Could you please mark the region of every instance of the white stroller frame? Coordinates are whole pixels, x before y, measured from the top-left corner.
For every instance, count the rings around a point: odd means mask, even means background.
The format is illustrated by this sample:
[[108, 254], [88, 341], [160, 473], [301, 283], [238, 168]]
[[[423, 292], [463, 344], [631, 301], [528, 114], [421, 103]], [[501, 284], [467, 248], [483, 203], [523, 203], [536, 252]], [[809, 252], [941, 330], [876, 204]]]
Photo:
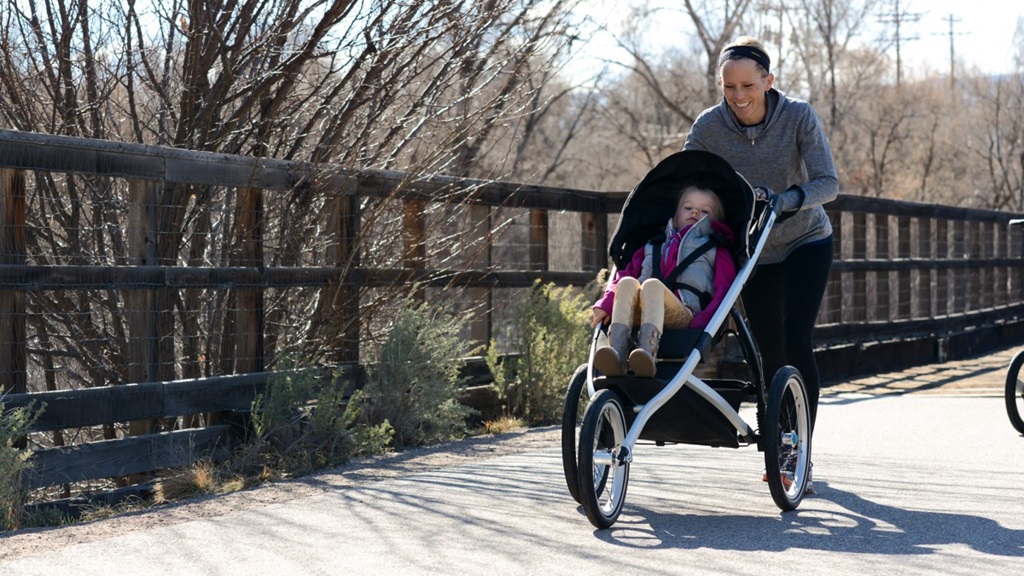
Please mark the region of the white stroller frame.
[[[784, 511], [795, 509], [801, 500], [810, 476], [810, 423], [809, 400], [801, 376], [795, 368], [787, 366], [778, 371], [769, 386], [755, 391], [760, 432], [779, 430], [775, 434], [761, 433], [740, 416], [738, 409], [710, 384], [693, 374], [709, 346], [730, 315], [742, 322], [742, 318], [734, 310], [744, 286], [753, 273], [771, 230], [780, 214], [777, 197], [771, 197], [759, 223], [753, 218], [748, 237], [760, 223], [761, 229], [751, 256], [744, 262], [718, 308], [676, 374], [650, 399], [632, 406], [632, 413], [628, 413], [629, 402], [621, 393], [630, 388], [629, 382], [618, 388], [614, 383], [625, 377], [597, 379], [593, 365], [593, 358], [602, 330], [600, 326], [595, 331], [586, 370], [582, 365], [571, 381], [566, 397], [562, 431], [563, 463], [570, 492], [583, 507], [592, 523], [599, 528], [607, 528], [616, 521], [624, 502], [630, 466], [634, 459], [634, 449], [650, 420], [686, 387], [706, 401], [709, 410], [717, 410], [736, 431], [735, 446], [757, 445], [765, 454], [766, 478], [775, 503]], [[584, 413], [576, 447], [576, 419], [584, 384], [590, 399]], [[760, 373], [762, 364], [758, 358], [748, 358], [753, 369]], [[603, 390], [595, 386], [595, 381], [613, 383]], [[750, 346], [756, 355], [756, 344], [750, 339]], [[658, 445], [678, 442], [657, 440]]]

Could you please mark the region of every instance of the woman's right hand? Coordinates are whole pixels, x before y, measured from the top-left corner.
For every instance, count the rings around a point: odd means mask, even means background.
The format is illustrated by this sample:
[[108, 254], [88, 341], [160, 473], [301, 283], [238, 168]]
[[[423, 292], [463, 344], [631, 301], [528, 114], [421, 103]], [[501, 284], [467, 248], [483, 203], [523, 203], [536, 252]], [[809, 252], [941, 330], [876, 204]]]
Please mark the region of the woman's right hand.
[[591, 327], [596, 328], [600, 324], [604, 323], [608, 316], [607, 312], [600, 308], [592, 308], [592, 318]]

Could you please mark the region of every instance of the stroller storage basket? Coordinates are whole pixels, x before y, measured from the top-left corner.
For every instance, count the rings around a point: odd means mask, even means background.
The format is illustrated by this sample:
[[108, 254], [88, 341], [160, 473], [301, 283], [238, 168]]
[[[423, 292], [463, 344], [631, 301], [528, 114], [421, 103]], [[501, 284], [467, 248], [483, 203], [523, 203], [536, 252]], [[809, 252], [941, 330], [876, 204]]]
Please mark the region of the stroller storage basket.
[[[639, 439], [661, 443], [677, 443], [736, 448], [741, 446], [737, 431], [731, 422], [694, 390], [685, 388], [672, 397], [667, 404], [654, 414], [644, 427]], [[597, 389], [612, 388], [626, 403], [627, 424], [632, 425], [633, 406], [643, 405], [661, 391], [665, 383], [656, 379], [638, 379], [605, 378], [595, 380], [594, 384]], [[755, 391], [749, 383], [736, 380], [705, 380], [707, 384], [725, 399], [737, 411], [742, 403], [756, 401]]]

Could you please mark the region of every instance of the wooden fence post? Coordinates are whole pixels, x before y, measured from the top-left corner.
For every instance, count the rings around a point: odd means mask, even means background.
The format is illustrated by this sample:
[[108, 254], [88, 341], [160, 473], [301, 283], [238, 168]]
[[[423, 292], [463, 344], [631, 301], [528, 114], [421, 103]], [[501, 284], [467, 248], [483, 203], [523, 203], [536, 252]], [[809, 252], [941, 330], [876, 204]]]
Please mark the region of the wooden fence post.
[[[863, 322], [872, 318], [868, 311], [869, 300], [867, 287], [868, 272], [862, 271], [853, 271], [853, 291], [851, 311], [848, 317], [844, 317], [844, 322]], [[857, 260], [864, 260], [868, 258], [867, 247], [867, 214], [860, 212], [854, 212], [853, 217], [852, 236], [853, 240], [852, 259]]]
[[[896, 272], [897, 285], [896, 304], [896, 319], [912, 319], [912, 275], [910, 269], [902, 269]], [[909, 217], [899, 216], [897, 220], [896, 237], [897, 258], [905, 261], [910, 259], [912, 242], [911, 235], [911, 221]]]
[[[970, 270], [966, 270], [968, 291], [965, 311], [977, 310], [982, 307], [984, 300], [984, 287], [981, 279], [985, 270], [983, 266], [978, 266]], [[967, 257], [972, 264], [977, 263], [983, 252], [981, 237], [981, 222], [970, 222], [967, 227]]]
[[608, 265], [608, 215], [604, 213], [580, 213], [581, 224], [582, 262], [582, 270], [588, 272], [597, 272]]
[[[159, 354], [157, 329], [155, 288], [135, 288], [126, 291], [124, 296], [129, 332], [128, 381], [132, 383], [154, 382], [159, 380]], [[127, 235], [130, 264], [134, 266], [158, 266], [157, 234], [158, 228], [156, 224], [160, 183], [142, 180], [130, 180], [129, 185], [129, 211]], [[129, 433], [134, 436], [155, 432], [156, 419], [143, 419], [129, 422]]]
[[358, 179], [350, 178], [342, 183], [339, 193], [335, 196], [328, 229], [333, 237], [327, 251], [328, 264], [344, 270], [323, 300], [325, 304], [323, 310], [327, 315], [326, 327], [336, 334], [334, 360], [339, 363], [359, 362], [360, 353], [359, 335], [361, 326], [359, 289], [354, 280], [353, 272], [361, 263], [358, 241], [360, 223]]
[[[981, 287], [981, 307], [986, 309], [995, 306], [997, 300], [997, 296], [995, 286], [995, 282], [997, 275], [994, 267], [986, 263], [982, 269], [980, 277]], [[990, 260], [993, 256], [993, 252], [995, 237], [994, 223], [990, 222], [982, 222], [977, 225], [980, 233], [978, 240], [981, 246], [981, 258], [985, 261]]]
[[549, 250], [548, 246], [549, 234], [548, 214], [546, 210], [535, 209], [529, 211], [529, 258], [527, 269], [533, 271], [547, 271], [549, 267]]
[[[469, 215], [469, 228], [468, 232], [472, 237], [471, 246], [481, 241], [484, 245], [480, 249], [473, 251], [478, 255], [471, 260], [474, 269], [489, 270], [492, 265], [493, 242], [491, 238], [492, 224], [492, 207], [484, 205], [471, 204], [468, 209]], [[493, 292], [490, 287], [474, 287], [466, 290], [474, 306], [478, 306], [481, 311], [470, 324], [470, 338], [477, 344], [488, 345], [492, 338]]]
[[[917, 309], [916, 314], [920, 317], [930, 318], [934, 316], [933, 307], [933, 291], [935, 287], [935, 270], [922, 269], [917, 271]], [[933, 257], [931, 219], [926, 217], [918, 218], [918, 247], [917, 258], [930, 261]]]
[[[953, 270], [953, 284], [955, 288], [951, 292], [951, 313], [960, 313], [967, 309], [966, 301], [968, 296], [965, 289], [968, 280], [967, 275], [967, 269], [958, 267]], [[966, 238], [967, 234], [966, 223], [962, 222], [958, 222], [953, 226], [952, 233], [952, 259], [962, 261], [967, 258], [966, 247]]]
[[[234, 372], [238, 374], [262, 372], [265, 366], [264, 349], [264, 320], [265, 316], [263, 290], [262, 286], [235, 288], [233, 296], [229, 301], [234, 301], [234, 353], [235, 363]], [[262, 274], [264, 269], [263, 246], [263, 190], [253, 188], [243, 188], [238, 191], [235, 222], [235, 250], [231, 258], [233, 266], [257, 268]]]
[[[27, 393], [26, 323], [26, 310], [24, 293], [14, 290], [0, 290], [0, 393]], [[25, 264], [27, 259], [24, 231], [26, 205], [25, 190], [26, 185], [24, 173], [20, 170], [0, 169], [0, 264]]]
[[[940, 317], [953, 311], [949, 301], [949, 290], [950, 274], [948, 266], [941, 265], [936, 270], [935, 314]], [[948, 220], [941, 218], [935, 221], [935, 259], [942, 261], [948, 261], [950, 257], [948, 229]]]
[[[1007, 240], [1007, 253], [1009, 258], [1018, 260], [1024, 258], [1024, 230], [1019, 225], [1008, 229]], [[1012, 266], [1007, 270], [1008, 278], [1008, 300], [1024, 299], [1024, 268], [1017, 266]]]
[[[872, 294], [875, 300], [874, 305], [874, 316], [869, 316], [869, 320], [884, 321], [892, 321], [890, 299], [892, 295], [890, 289], [890, 271], [885, 271], [875, 272], [875, 289]], [[874, 217], [875, 245], [874, 258], [878, 260], [886, 260], [890, 258], [889, 225], [889, 215], [884, 213], [875, 213]]]
[[[426, 247], [427, 238], [425, 220], [425, 212], [426, 204], [424, 200], [417, 199], [403, 201], [403, 268], [415, 276], [419, 274], [425, 269], [427, 256]], [[422, 302], [426, 299], [425, 289], [419, 288], [414, 295], [417, 301]]]

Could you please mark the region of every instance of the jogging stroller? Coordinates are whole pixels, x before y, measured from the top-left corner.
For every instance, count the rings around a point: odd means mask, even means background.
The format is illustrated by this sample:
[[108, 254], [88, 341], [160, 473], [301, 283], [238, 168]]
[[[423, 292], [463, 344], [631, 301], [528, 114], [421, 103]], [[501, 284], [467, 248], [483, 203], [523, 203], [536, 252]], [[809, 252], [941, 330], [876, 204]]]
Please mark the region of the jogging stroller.
[[[766, 383], [758, 348], [747, 325], [739, 294], [754, 271], [758, 257], [780, 212], [775, 198], [756, 202], [753, 189], [724, 159], [704, 151], [682, 151], [665, 158], [641, 180], [628, 196], [610, 244], [609, 255], [616, 268], [624, 267], [635, 251], [664, 230], [667, 215], [674, 213], [679, 192], [688, 184], [710, 189], [717, 193], [725, 209], [725, 221], [735, 236], [731, 249], [738, 275], [705, 329], [664, 330], [658, 351], [655, 378], [639, 378], [631, 373], [613, 378], [599, 374], [593, 366], [594, 352], [608, 338], [604, 327], [595, 328], [588, 363], [580, 366], [570, 380], [563, 407], [562, 458], [567, 488], [598, 529], [613, 526], [623, 508], [635, 446], [641, 441], [658, 445], [689, 444], [735, 448], [754, 445], [764, 453], [767, 484], [774, 501], [783, 512], [798, 507], [809, 479], [811, 448], [809, 400], [800, 372], [791, 366], [783, 367]], [[701, 379], [693, 373], [727, 337], [739, 343], [747, 379]], [[750, 425], [738, 413], [742, 404], [756, 405], [756, 422]]]

